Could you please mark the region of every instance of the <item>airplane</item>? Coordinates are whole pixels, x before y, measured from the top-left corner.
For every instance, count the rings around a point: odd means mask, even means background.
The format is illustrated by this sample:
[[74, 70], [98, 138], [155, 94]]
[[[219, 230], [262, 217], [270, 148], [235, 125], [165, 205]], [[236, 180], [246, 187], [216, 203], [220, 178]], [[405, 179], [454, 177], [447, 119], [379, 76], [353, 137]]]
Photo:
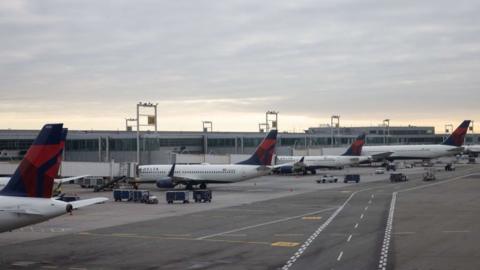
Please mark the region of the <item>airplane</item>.
[[0, 192], [0, 232], [10, 231], [22, 227], [42, 222], [67, 213], [71, 213], [74, 209], [106, 201], [108, 198], [95, 198], [76, 201], [68, 203], [52, 198], [54, 179], [58, 172], [61, 162], [61, 157], [65, 144], [67, 129], [63, 129], [63, 124], [46, 124], [32, 144], [10, 180], [7, 184]]
[[257, 148], [253, 155], [246, 160], [235, 164], [224, 164], [214, 165], [210, 164], [188, 165], [181, 165], [177, 164], [171, 165], [147, 165], [139, 166], [139, 180], [130, 183], [134, 185], [144, 183], [155, 183], [158, 188], [173, 188], [180, 184], [185, 185], [187, 189], [191, 189], [195, 186], [199, 185], [200, 190], [207, 188], [207, 184], [227, 184], [247, 180], [265, 175], [269, 173], [271, 169], [270, 167], [276, 143], [277, 134], [277, 130], [272, 129], [263, 140]]
[[[363, 133], [356, 138], [356, 139], [346, 151], [346, 152], [341, 155], [308, 156], [277, 156], [276, 159], [277, 163], [274, 167], [274, 171], [280, 173], [284, 173], [303, 172], [305, 175], [309, 170], [312, 174], [316, 174], [316, 170], [322, 168], [341, 168], [348, 166], [371, 162], [375, 158], [371, 156], [361, 156], [362, 148], [365, 142], [365, 134]], [[386, 153], [382, 153], [383, 156]]]
[[447, 139], [440, 144], [428, 145], [392, 145], [370, 146], [363, 146], [362, 155], [367, 156], [378, 155], [383, 153], [390, 152], [391, 154], [384, 158], [389, 161], [400, 160], [428, 160], [448, 156], [453, 156], [459, 154], [463, 151], [463, 147], [464, 139], [471, 121], [469, 120], [464, 120], [460, 125]]
[[468, 155], [472, 157], [478, 157], [480, 153], [480, 145], [476, 144], [478, 145], [466, 145], [465, 144], [463, 153]]

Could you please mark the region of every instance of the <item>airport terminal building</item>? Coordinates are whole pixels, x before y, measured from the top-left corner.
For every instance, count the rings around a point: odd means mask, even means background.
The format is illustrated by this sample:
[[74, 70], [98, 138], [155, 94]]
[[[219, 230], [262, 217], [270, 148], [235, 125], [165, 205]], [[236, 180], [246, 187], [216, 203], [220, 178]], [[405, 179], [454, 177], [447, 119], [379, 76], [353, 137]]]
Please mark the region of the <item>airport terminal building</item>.
[[[157, 132], [143, 131], [140, 135], [140, 164], [156, 164], [173, 162], [175, 154], [214, 154], [218, 155], [239, 154], [251, 154], [266, 134], [257, 132], [199, 132], [161, 131]], [[342, 127], [338, 128], [322, 127], [310, 128], [303, 133], [294, 133], [282, 132], [278, 133], [277, 154], [282, 155], [292, 155], [296, 150], [315, 149], [325, 149], [322, 153], [329, 154], [328, 149], [338, 149], [337, 153], [350, 144], [359, 133], [366, 132], [367, 136], [366, 145], [397, 144], [432, 144], [441, 143], [447, 134], [435, 134], [434, 127], [420, 127], [414, 126], [385, 128], [381, 127]], [[137, 133], [133, 131], [89, 131], [71, 130], [68, 135], [64, 157], [66, 161], [108, 162], [112, 160], [119, 162], [136, 162], [137, 156]], [[16, 160], [21, 159], [37, 134], [39, 130], [0, 130], [0, 148], [2, 160]], [[467, 134], [466, 144], [480, 144], [480, 134]]]

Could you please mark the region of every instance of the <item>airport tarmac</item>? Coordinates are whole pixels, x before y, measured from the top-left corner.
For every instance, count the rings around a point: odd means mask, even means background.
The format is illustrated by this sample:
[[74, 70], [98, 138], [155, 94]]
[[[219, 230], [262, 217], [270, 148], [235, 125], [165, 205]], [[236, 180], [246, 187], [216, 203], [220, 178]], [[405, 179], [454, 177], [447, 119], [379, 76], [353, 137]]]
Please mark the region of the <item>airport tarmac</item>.
[[[437, 171], [437, 180], [433, 182], [420, 181], [425, 168], [404, 169], [411, 179], [407, 183], [389, 183], [388, 174], [375, 176], [373, 168], [351, 168], [348, 173], [359, 173], [363, 176], [360, 184], [318, 184], [314, 181], [322, 176], [268, 176], [240, 183], [211, 187], [215, 197], [212, 203], [167, 205], [162, 199], [164, 194], [152, 186], [148, 187], [161, 199], [158, 205], [110, 202], [77, 211], [71, 216], [67, 215], [44, 223], [0, 235], [0, 269], [237, 269], [384, 269], [478, 269], [480, 260], [478, 244], [480, 229], [477, 207], [480, 201], [476, 191], [480, 186], [480, 165], [462, 165], [454, 172]], [[101, 195], [111, 196], [111, 192], [95, 193], [67, 185], [64, 191], [76, 192], [83, 198]], [[345, 175], [346, 171], [329, 171], [329, 174]]]

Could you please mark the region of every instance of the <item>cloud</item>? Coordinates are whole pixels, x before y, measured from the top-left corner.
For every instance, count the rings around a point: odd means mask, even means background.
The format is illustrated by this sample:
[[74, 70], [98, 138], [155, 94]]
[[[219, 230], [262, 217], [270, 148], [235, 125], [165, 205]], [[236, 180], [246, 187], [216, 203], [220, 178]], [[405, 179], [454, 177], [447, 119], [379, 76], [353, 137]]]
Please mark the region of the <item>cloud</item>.
[[234, 123], [239, 115], [260, 115], [269, 108], [279, 110], [286, 121], [280, 121], [287, 130], [302, 124], [316, 124], [335, 112], [355, 121], [388, 117], [403, 121], [420, 122], [427, 119], [442, 122], [478, 115], [480, 57], [480, 4], [474, 0], [448, 1], [444, 0], [384, 2], [370, 0], [286, 1], [115, 1], [88, 1], [71, 2], [47, 0], [43, 1], [5, 1], [0, 4], [0, 34], [5, 37], [0, 45], [0, 114], [4, 120], [3, 127], [30, 127], [35, 121], [22, 122], [15, 119], [50, 119], [60, 110], [65, 120], [86, 118], [76, 121], [79, 129], [86, 123], [93, 126], [104, 126], [105, 120], [91, 115], [109, 115], [109, 128], [122, 127], [124, 115], [131, 115], [137, 101], [159, 102], [164, 117], [175, 115], [175, 128], [189, 129], [191, 116], [205, 117], [219, 115], [217, 122], [224, 124], [224, 128], [249, 129], [256, 124]]

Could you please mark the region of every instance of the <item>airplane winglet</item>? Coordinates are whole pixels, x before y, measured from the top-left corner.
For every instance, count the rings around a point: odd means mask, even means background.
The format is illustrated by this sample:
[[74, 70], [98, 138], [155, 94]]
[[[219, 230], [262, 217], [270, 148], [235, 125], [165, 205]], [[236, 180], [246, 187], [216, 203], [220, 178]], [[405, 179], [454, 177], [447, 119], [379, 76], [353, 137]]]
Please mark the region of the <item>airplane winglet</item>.
[[172, 177], [174, 177], [175, 168], [176, 164], [175, 162], [172, 166], [172, 167], [169, 173], [168, 172], [168, 177], [174, 178]]

